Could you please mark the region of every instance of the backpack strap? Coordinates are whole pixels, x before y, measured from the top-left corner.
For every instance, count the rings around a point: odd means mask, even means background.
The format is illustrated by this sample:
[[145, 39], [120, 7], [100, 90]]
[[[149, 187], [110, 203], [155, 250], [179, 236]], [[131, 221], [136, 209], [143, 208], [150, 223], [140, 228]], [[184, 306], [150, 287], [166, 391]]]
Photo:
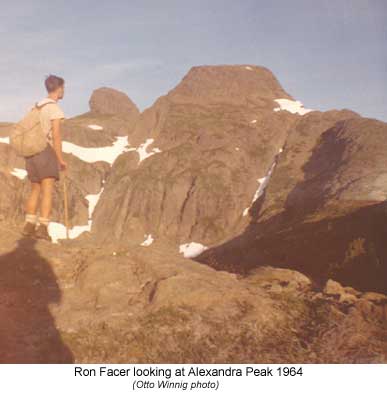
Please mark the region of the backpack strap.
[[54, 104], [56, 103], [52, 101], [48, 101], [50, 102], [47, 102], [39, 106], [37, 101], [35, 104], [35, 107], [39, 110], [45, 106], [45, 105], [50, 104]]

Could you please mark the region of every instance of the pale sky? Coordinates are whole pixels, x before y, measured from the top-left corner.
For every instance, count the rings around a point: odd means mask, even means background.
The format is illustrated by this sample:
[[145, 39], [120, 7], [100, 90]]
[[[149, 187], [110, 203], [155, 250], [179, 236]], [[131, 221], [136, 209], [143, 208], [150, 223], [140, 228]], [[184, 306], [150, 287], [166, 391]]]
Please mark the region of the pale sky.
[[387, 0], [381, 0], [263, 0], [190, 0], [121, 0], [115, 1], [63, 0], [15, 0], [1, 5], [2, 20], [0, 26], [0, 121], [17, 121], [32, 103], [46, 95], [43, 83], [45, 76], [51, 73], [61, 76], [66, 80], [66, 96], [61, 103], [67, 118], [88, 111], [88, 100], [93, 89], [103, 86], [108, 86], [124, 91], [142, 110], [152, 105], [157, 98], [175, 87], [192, 66], [224, 64], [250, 64], [266, 66], [275, 74], [286, 91], [309, 108], [320, 110], [348, 108], [368, 117], [387, 121]]

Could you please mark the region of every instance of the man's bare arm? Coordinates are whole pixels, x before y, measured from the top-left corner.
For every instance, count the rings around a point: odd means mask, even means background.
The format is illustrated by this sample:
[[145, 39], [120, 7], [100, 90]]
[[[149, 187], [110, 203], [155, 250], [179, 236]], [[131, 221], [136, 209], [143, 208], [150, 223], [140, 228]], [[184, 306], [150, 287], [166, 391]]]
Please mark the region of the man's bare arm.
[[51, 121], [52, 125], [53, 147], [55, 151], [60, 165], [62, 170], [66, 169], [67, 165], [63, 158], [62, 147], [62, 143], [60, 127], [60, 119], [55, 119]]

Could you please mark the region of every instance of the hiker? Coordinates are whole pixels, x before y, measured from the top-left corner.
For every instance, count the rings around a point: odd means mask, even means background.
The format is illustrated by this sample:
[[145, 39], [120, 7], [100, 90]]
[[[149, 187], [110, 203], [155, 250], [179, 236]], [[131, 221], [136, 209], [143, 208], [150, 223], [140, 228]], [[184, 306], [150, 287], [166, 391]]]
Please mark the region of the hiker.
[[[46, 137], [46, 147], [40, 152], [31, 156], [25, 157], [26, 168], [29, 179], [31, 183], [31, 191], [25, 205], [25, 224], [22, 232], [24, 236], [34, 237], [51, 241], [48, 228], [52, 206], [53, 191], [55, 182], [59, 180], [59, 171], [66, 171], [67, 165], [63, 158], [60, 125], [61, 120], [64, 119], [64, 114], [57, 102], [63, 98], [64, 94], [64, 79], [54, 75], [49, 75], [45, 80], [45, 86], [48, 93], [47, 97], [35, 104], [39, 110], [40, 125], [42, 130]], [[37, 213], [39, 202], [40, 197], [40, 215], [38, 219]]]

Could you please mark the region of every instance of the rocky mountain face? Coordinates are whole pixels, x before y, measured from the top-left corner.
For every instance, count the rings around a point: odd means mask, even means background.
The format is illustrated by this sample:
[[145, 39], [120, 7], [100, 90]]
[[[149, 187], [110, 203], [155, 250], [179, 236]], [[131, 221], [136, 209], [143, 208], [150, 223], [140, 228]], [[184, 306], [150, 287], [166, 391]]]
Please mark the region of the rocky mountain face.
[[261, 264], [295, 268], [323, 282], [330, 277], [363, 290], [387, 292], [387, 251], [385, 244], [387, 233], [386, 221], [387, 215], [386, 198], [387, 194], [385, 161], [387, 125], [382, 122], [353, 115], [345, 110], [341, 112], [312, 113], [305, 116], [288, 136], [283, 153], [278, 157], [277, 163], [264, 195], [252, 212], [252, 221], [242, 234], [204, 253], [198, 260], [209, 262], [211, 254], [221, 263], [220, 268], [228, 268], [233, 271], [244, 272]]
[[90, 111], [63, 122], [63, 147], [70, 171], [67, 177], [72, 240], [64, 241], [62, 182], [57, 185], [51, 233], [60, 241], [59, 245], [20, 238], [19, 229], [23, 213], [22, 203], [29, 188], [22, 161], [9, 147], [7, 138], [11, 124], [0, 123], [0, 232], [0, 320], [8, 324], [0, 328], [1, 362], [137, 362], [276, 363], [291, 362], [366, 363], [387, 361], [387, 247], [387, 175], [385, 163], [387, 123], [363, 117], [347, 109], [322, 112], [308, 109], [286, 92], [267, 68], [249, 65], [193, 67], [179, 84], [141, 114], [127, 95], [107, 87], [95, 90], [90, 99]]
[[142, 113], [129, 140], [132, 145], [142, 144], [151, 156], [143, 162], [136, 152], [127, 152], [116, 161], [95, 212], [92, 231], [102, 240], [113, 237], [118, 240], [126, 240], [130, 238], [143, 239], [145, 233], [156, 237], [168, 237], [180, 244], [195, 241], [205, 245], [214, 243], [231, 236], [247, 222], [247, 217], [242, 214], [249, 205], [259, 186], [258, 180], [265, 177], [279, 151], [283, 146], [288, 132], [299, 116], [286, 111], [274, 112], [278, 105], [274, 100], [280, 98], [291, 99], [270, 71], [262, 67], [240, 66], [206, 66], [192, 68], [177, 87], [156, 101], [154, 105]]

